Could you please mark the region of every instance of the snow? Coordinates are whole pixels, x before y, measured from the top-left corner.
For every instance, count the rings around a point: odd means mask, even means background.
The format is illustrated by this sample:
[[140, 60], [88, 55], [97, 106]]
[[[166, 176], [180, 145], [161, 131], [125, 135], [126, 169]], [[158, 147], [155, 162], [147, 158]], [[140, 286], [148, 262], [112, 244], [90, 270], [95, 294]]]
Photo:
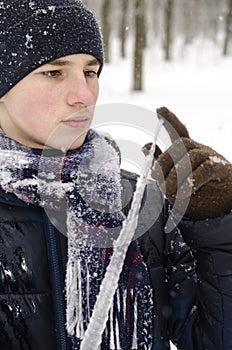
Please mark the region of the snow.
[[[147, 49], [145, 54], [144, 75], [144, 92], [132, 92], [132, 58], [124, 59], [120, 58], [118, 52], [119, 42], [113, 41], [112, 63], [106, 64], [100, 77], [100, 93], [97, 105], [115, 103], [126, 103], [143, 107], [155, 112], [158, 107], [165, 106], [175, 113], [187, 127], [192, 138], [197, 141], [213, 148], [220, 153], [230, 161], [232, 161], [231, 143], [232, 129], [232, 120], [230, 110], [230, 102], [232, 87], [232, 56], [225, 58], [221, 56], [221, 52], [208, 42], [196, 42], [192, 50], [187, 50], [178, 57], [175, 56], [175, 61], [168, 63], [163, 61], [158, 48], [154, 47]], [[125, 129], [125, 138], [129, 136]], [[132, 55], [129, 50], [129, 57]], [[113, 133], [113, 127], [110, 132]]]
[[[232, 122], [230, 99], [232, 90], [232, 57], [222, 57], [221, 50], [210, 43], [202, 40], [196, 41], [192, 47], [179, 53], [175, 53], [175, 60], [169, 63], [163, 61], [159, 49], [153, 46], [146, 50], [145, 56], [144, 79], [144, 92], [132, 92], [132, 58], [123, 59], [119, 57], [119, 44], [115, 39], [112, 43], [112, 59], [110, 64], [106, 64], [100, 78], [100, 94], [98, 104], [126, 103], [147, 108], [155, 112], [157, 107], [165, 106], [175, 113], [187, 127], [192, 138], [215, 149], [230, 161], [232, 161], [232, 154], [231, 150]], [[138, 142], [138, 135], [129, 133], [125, 126], [124, 136], [122, 129], [117, 132], [121, 135], [116, 134], [116, 138], [131, 138]], [[134, 170], [132, 165], [127, 163], [123, 165], [130, 170]], [[108, 131], [115, 135], [116, 126], [112, 127]], [[132, 57], [132, 52], [130, 48], [128, 57]]]
[[228, 164], [229, 163], [225, 160], [221, 158], [216, 156], [209, 157], [209, 159], [214, 163], [220, 163], [224, 165]]

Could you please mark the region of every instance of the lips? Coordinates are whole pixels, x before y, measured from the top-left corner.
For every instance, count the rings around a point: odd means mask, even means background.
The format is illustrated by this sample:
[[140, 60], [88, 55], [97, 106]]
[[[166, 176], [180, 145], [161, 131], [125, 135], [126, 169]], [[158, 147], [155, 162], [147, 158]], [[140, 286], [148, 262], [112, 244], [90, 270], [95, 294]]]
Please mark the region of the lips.
[[62, 122], [65, 126], [77, 129], [84, 129], [89, 126], [91, 119], [89, 116], [72, 116]]

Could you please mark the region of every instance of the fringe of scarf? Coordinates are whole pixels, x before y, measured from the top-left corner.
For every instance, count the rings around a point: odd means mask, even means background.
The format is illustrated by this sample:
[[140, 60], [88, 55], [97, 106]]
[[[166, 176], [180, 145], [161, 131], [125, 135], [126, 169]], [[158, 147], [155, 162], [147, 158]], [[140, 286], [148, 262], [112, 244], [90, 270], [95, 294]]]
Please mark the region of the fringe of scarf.
[[[10, 139], [0, 132], [0, 186], [7, 192], [12, 192], [19, 198], [28, 203], [41, 206], [45, 209], [57, 210], [57, 216], [61, 210], [67, 210], [68, 259], [66, 273], [67, 331], [73, 338], [74, 348], [78, 349], [86, 331], [104, 275], [112, 254], [112, 242], [119, 234], [124, 216], [121, 210], [121, 191], [119, 167], [119, 157], [111, 141], [102, 135], [90, 130], [82, 147], [74, 151], [68, 151], [65, 155], [58, 151], [45, 151], [41, 154], [21, 145]], [[147, 270], [142, 258], [137, 242], [133, 241], [129, 247], [111, 309], [105, 331], [102, 337], [102, 343], [110, 350], [132, 349], [148, 350], [152, 348], [152, 312], [153, 308], [151, 288]]]

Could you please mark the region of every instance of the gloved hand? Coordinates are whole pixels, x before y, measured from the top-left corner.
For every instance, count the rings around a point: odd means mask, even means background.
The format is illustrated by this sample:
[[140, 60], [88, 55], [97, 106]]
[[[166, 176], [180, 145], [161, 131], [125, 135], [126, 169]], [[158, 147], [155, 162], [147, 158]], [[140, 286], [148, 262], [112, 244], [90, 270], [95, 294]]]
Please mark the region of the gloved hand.
[[[165, 107], [157, 109], [158, 117], [164, 120], [164, 126], [168, 132], [172, 141], [172, 145], [163, 153], [157, 148], [155, 154], [157, 160], [154, 164], [152, 171], [152, 176], [159, 184], [168, 199], [181, 214], [196, 220], [202, 220], [208, 218], [217, 217], [229, 213], [232, 208], [232, 164], [228, 162], [225, 158], [209, 147], [203, 145], [192, 140], [189, 136], [188, 130], [186, 128], [173, 113]], [[144, 147], [144, 153], [146, 154], [152, 145], [147, 143]]]

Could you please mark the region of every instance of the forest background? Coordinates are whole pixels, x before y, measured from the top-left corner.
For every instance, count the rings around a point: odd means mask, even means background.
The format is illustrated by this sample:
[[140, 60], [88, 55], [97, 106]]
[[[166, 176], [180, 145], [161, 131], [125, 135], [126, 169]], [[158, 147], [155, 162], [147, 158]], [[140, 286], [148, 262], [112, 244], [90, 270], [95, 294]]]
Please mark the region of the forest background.
[[[102, 0], [83, 0], [95, 13], [102, 29], [105, 49], [105, 65], [100, 78], [100, 94], [98, 104], [123, 103], [142, 106], [154, 112], [159, 107], [163, 105], [172, 110], [186, 125], [190, 132], [191, 137], [214, 148], [232, 161], [232, 154], [231, 150], [232, 142], [231, 94], [232, 90], [232, 0]], [[125, 133], [124, 139], [129, 138], [142, 144], [149, 141], [146, 135], [141, 136], [125, 129], [118, 130], [115, 126], [109, 130], [113, 137], [117, 140]], [[112, 112], [108, 119], [113, 120]], [[144, 126], [146, 121], [144, 117]]]
[[94, 11], [100, 23], [103, 35], [105, 52], [105, 62], [110, 63], [113, 57], [112, 46], [113, 39], [117, 38], [120, 42], [120, 56], [125, 59], [128, 55], [128, 42], [132, 37], [134, 42], [133, 57], [131, 61], [131, 67], [134, 76], [132, 90], [139, 91], [143, 89], [144, 53], [149, 47], [154, 46], [159, 50], [159, 53], [165, 61], [172, 61], [179, 57], [184, 56], [196, 39], [211, 41], [220, 51], [222, 56], [227, 56], [232, 54], [232, 0], [116, 0], [84, 0], [88, 7]]

